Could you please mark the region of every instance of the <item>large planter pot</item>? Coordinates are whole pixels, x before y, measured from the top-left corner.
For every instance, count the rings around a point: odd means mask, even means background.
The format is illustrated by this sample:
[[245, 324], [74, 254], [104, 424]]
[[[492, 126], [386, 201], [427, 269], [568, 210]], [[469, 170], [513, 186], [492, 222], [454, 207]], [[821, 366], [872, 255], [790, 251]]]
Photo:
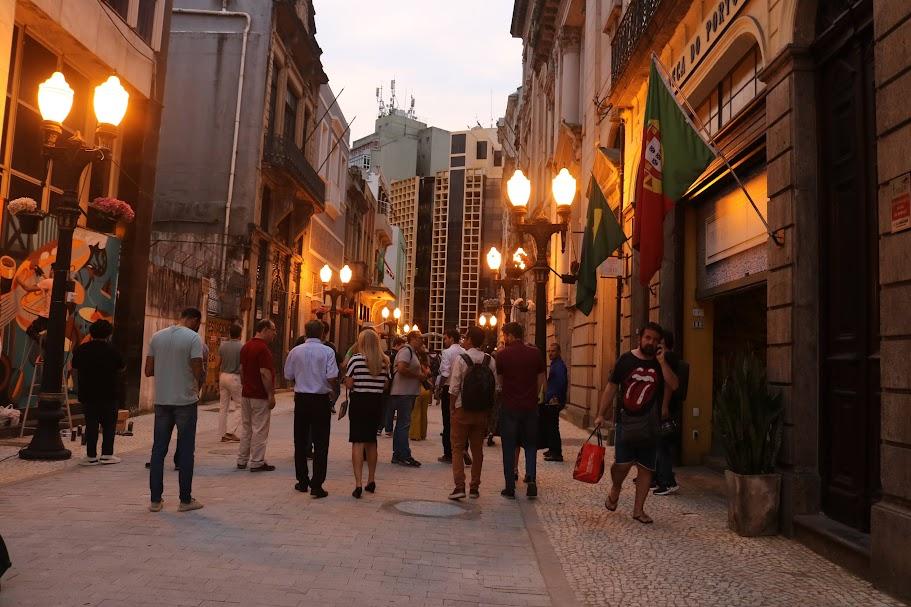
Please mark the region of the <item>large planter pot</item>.
[[41, 222], [46, 216], [40, 212], [21, 212], [15, 215], [19, 225], [21, 233], [27, 235], [33, 235], [38, 233], [39, 227]]
[[109, 214], [90, 207], [87, 209], [86, 222], [86, 226], [90, 229], [98, 232], [107, 233], [114, 233], [117, 222], [115, 218]]
[[749, 537], [774, 535], [778, 534], [781, 481], [781, 474], [741, 475], [726, 469], [725, 474], [728, 503], [728, 527], [742, 536]]

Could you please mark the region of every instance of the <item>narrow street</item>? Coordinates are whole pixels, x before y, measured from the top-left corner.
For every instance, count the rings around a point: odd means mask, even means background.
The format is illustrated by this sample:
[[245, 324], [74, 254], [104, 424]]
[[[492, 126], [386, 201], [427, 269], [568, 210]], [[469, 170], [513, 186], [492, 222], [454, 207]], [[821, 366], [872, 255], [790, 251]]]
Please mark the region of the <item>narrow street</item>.
[[602, 506], [606, 485], [586, 486], [571, 479], [571, 462], [585, 434], [564, 423], [565, 463], [538, 465], [541, 496], [536, 503], [502, 500], [499, 448], [487, 449], [480, 500], [454, 504], [444, 499], [451, 488], [451, 469], [435, 461], [439, 453], [439, 407], [431, 408], [428, 441], [413, 443], [414, 456], [425, 464], [418, 470], [389, 465], [390, 439], [381, 438], [377, 493], [353, 500], [346, 421], [333, 424], [326, 500], [314, 500], [293, 490], [290, 395], [285, 394], [274, 412], [267, 460], [278, 467], [275, 473], [253, 475], [234, 469], [235, 445], [215, 442], [213, 406], [201, 408], [194, 495], [206, 505], [201, 511], [177, 514], [176, 473], [166, 471], [164, 512], [148, 513], [146, 462], [151, 416], [136, 419], [136, 437], [120, 443], [121, 465], [87, 468], [66, 464], [31, 464], [15, 458], [0, 463], [0, 506], [13, 567], [3, 579], [0, 606], [193, 606], [404, 605], [448, 607], [476, 605], [902, 605], [800, 545], [783, 537], [744, 539], [727, 530], [718, 477], [706, 471], [683, 471], [679, 495], [649, 499], [647, 508], [657, 522], [646, 528], [630, 519], [631, 485], [626, 486], [618, 513], [608, 514]]

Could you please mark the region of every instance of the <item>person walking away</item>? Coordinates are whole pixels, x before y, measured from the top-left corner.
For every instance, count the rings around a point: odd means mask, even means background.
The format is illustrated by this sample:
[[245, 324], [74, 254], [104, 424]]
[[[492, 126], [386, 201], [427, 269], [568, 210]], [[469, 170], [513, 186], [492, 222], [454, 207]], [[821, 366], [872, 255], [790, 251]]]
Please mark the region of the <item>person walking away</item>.
[[450, 377], [454, 360], [466, 352], [460, 344], [461, 334], [455, 329], [450, 329], [444, 334], [443, 341], [444, 349], [441, 356], [441, 362], [437, 385], [438, 397], [441, 403], [441, 410], [443, 427], [442, 434], [443, 455], [437, 459], [442, 463], [451, 463], [452, 459], [451, 436], [451, 397], [449, 393]]
[[[330, 398], [338, 379], [339, 371], [334, 351], [320, 341], [324, 331], [323, 322], [313, 319], [304, 326], [307, 338], [303, 344], [295, 347], [288, 354], [284, 369], [285, 378], [294, 382], [294, 451], [296, 480], [295, 489], [302, 492], [309, 491], [312, 497], [318, 499], [329, 496], [322, 486], [326, 478], [332, 402]], [[313, 438], [313, 475], [310, 475], [307, 458], [307, 443]]]
[[[621, 355], [616, 362], [601, 397], [598, 415], [595, 421], [596, 427], [603, 425], [606, 419], [614, 419], [616, 424], [615, 441], [615, 462], [611, 467], [612, 484], [604, 506], [610, 511], [615, 511], [618, 505], [622, 484], [634, 464], [637, 468], [636, 489], [633, 519], [644, 524], [651, 524], [654, 520], [644, 512], [644, 505], [649, 492], [652, 476], [656, 468], [658, 415], [666, 419], [668, 415], [664, 393], [666, 389], [675, 390], [678, 386], [678, 381], [666, 358], [662, 343], [663, 331], [660, 325], [650, 321], [639, 332], [639, 347]], [[618, 389], [621, 395], [618, 411], [612, 411]]]
[[427, 352], [422, 349], [418, 354], [422, 370], [427, 378], [422, 381], [419, 394], [415, 400], [412, 411], [412, 417], [409, 435], [409, 440], [420, 441], [425, 440], [427, 436], [427, 415], [430, 403], [433, 396], [431, 378], [432, 372], [430, 368], [430, 360]]
[[[218, 430], [222, 442], [236, 442], [240, 440], [237, 434], [241, 421], [241, 395], [242, 389], [240, 373], [240, 355], [242, 344], [240, 340], [242, 329], [238, 324], [232, 324], [229, 329], [229, 339], [223, 342], [219, 348], [220, 364], [219, 384], [220, 404]], [[233, 403], [234, 409], [230, 411]]]
[[525, 468], [526, 496], [532, 499], [537, 497], [536, 468], [538, 421], [538, 399], [545, 382], [545, 366], [543, 354], [536, 348], [524, 343], [524, 328], [518, 322], [511, 322], [504, 325], [505, 348], [499, 352], [496, 361], [497, 371], [501, 377], [502, 397], [499, 422], [502, 446], [505, 487], [500, 494], [509, 499], [515, 499], [515, 493], [517, 449], [521, 446], [525, 452]]
[[378, 430], [377, 435], [379, 436], [384, 431], [387, 438], [393, 437], [395, 413], [390, 395], [391, 385], [394, 378], [395, 372], [394, 360], [401, 348], [405, 346], [406, 341], [402, 336], [397, 336], [393, 339], [391, 349], [386, 353], [392, 363], [390, 366], [390, 380], [384, 393], [383, 402], [383, 424]]
[[[373, 494], [376, 490], [375, 475], [377, 463], [377, 452], [376, 429], [380, 422], [383, 412], [383, 393], [388, 382], [389, 358], [382, 352], [379, 337], [375, 331], [362, 331], [358, 336], [356, 352], [349, 359], [346, 367], [345, 382], [349, 392], [349, 441], [352, 445], [352, 463], [356, 486], [352, 494], [357, 499], [361, 498], [363, 490]], [[365, 453], [368, 467], [368, 482], [365, 487], [362, 483], [362, 476]]]
[[453, 362], [449, 393], [451, 401], [451, 425], [453, 452], [452, 464], [454, 488], [448, 499], [457, 500], [465, 497], [465, 468], [463, 458], [466, 440], [472, 453], [471, 476], [469, 487], [469, 497], [478, 499], [483, 460], [483, 444], [487, 430], [488, 416], [494, 405], [498, 389], [496, 364], [491, 356], [480, 349], [485, 339], [484, 330], [474, 325], [467, 332], [468, 350]]
[[686, 397], [688, 387], [689, 369], [689, 364], [680, 357], [674, 350], [675, 340], [672, 332], [664, 330], [663, 345], [665, 349], [665, 356], [678, 381], [678, 388], [674, 390], [666, 390], [665, 398], [668, 402], [667, 408], [670, 419], [676, 422], [676, 432], [671, 435], [659, 435], [655, 478], [653, 495], [664, 496], [676, 493], [679, 489], [673, 469], [674, 453], [679, 440], [682, 423], [682, 404]]
[[544, 454], [544, 461], [563, 462], [562, 447], [562, 441], [559, 428], [560, 414], [566, 405], [568, 386], [568, 373], [566, 365], [561, 356], [561, 349], [559, 344], [554, 342], [548, 346], [547, 353], [550, 363], [542, 412], [544, 417], [541, 421], [544, 426], [547, 450]]
[[271, 411], [275, 406], [275, 373], [273, 357], [269, 346], [276, 336], [277, 332], [274, 322], [268, 319], [257, 321], [254, 337], [240, 349], [240, 358], [242, 393], [242, 423], [243, 429], [238, 452], [237, 469], [246, 469], [249, 463], [250, 472], [269, 472], [275, 470], [275, 466], [266, 463], [265, 456], [271, 421]]
[[[115, 464], [122, 461], [113, 454], [119, 404], [117, 388], [120, 383], [120, 375], [126, 367], [123, 358], [109, 342], [114, 329], [109, 321], [101, 319], [92, 323], [89, 329], [91, 340], [76, 347], [73, 353], [72, 368], [76, 373], [79, 399], [84, 408], [85, 424], [86, 457], [80, 461], [80, 465]], [[102, 447], [100, 460], [97, 455], [97, 443], [100, 423], [102, 431]]]
[[400, 349], [395, 358], [395, 372], [390, 391], [390, 405], [396, 417], [393, 439], [393, 454], [391, 463], [411, 467], [418, 467], [422, 464], [412, 457], [409, 441], [412, 408], [427, 375], [421, 365], [418, 354], [423, 342], [422, 334], [418, 331], [411, 331], [408, 335], [407, 344]]
[[159, 512], [163, 506], [163, 468], [172, 433], [176, 425], [179, 475], [179, 512], [201, 509], [203, 505], [192, 497], [192, 487], [199, 392], [205, 381], [205, 372], [203, 364], [203, 344], [198, 332], [203, 314], [196, 308], [187, 308], [182, 312], [178, 324], [158, 331], [151, 338], [145, 364], [145, 376], [154, 378], [154, 400], [155, 406], [154, 433], [150, 467], [150, 484], [151, 500], [150, 511]]

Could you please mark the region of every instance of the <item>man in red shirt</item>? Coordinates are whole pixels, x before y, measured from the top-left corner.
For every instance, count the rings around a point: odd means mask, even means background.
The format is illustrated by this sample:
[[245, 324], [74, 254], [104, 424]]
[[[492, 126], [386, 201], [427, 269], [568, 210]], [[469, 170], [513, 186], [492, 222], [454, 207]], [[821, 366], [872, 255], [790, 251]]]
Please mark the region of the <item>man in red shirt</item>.
[[243, 431], [238, 454], [237, 469], [245, 469], [249, 465], [251, 472], [275, 471], [275, 466], [266, 463], [265, 454], [271, 419], [271, 411], [275, 406], [275, 375], [273, 359], [269, 345], [276, 336], [276, 326], [271, 320], [265, 319], [256, 324], [254, 337], [243, 346], [240, 353], [242, 394], [241, 405], [241, 412]]
[[506, 488], [500, 494], [509, 499], [515, 499], [515, 460], [518, 447], [523, 447], [525, 451], [526, 475], [526, 496], [531, 499], [537, 497], [536, 470], [538, 419], [538, 401], [541, 390], [546, 380], [544, 356], [540, 350], [525, 343], [523, 326], [515, 322], [509, 322], [503, 328], [506, 346], [497, 356], [496, 363], [497, 372], [501, 378], [501, 395], [502, 405], [499, 418]]

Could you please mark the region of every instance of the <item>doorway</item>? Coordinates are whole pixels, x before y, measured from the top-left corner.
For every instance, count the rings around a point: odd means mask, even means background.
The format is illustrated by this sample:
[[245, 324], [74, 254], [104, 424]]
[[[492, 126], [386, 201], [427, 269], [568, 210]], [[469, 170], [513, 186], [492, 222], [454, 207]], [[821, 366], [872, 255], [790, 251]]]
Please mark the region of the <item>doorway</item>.
[[820, 285], [820, 470], [822, 481], [822, 510], [828, 517], [865, 532], [870, 532], [870, 509], [880, 492], [880, 411], [878, 217], [876, 185], [874, 76], [872, 10], [870, 2], [860, 2], [852, 9], [834, 17], [821, 13], [820, 25], [830, 24], [815, 48], [818, 68], [819, 195], [820, 237], [819, 267]]

